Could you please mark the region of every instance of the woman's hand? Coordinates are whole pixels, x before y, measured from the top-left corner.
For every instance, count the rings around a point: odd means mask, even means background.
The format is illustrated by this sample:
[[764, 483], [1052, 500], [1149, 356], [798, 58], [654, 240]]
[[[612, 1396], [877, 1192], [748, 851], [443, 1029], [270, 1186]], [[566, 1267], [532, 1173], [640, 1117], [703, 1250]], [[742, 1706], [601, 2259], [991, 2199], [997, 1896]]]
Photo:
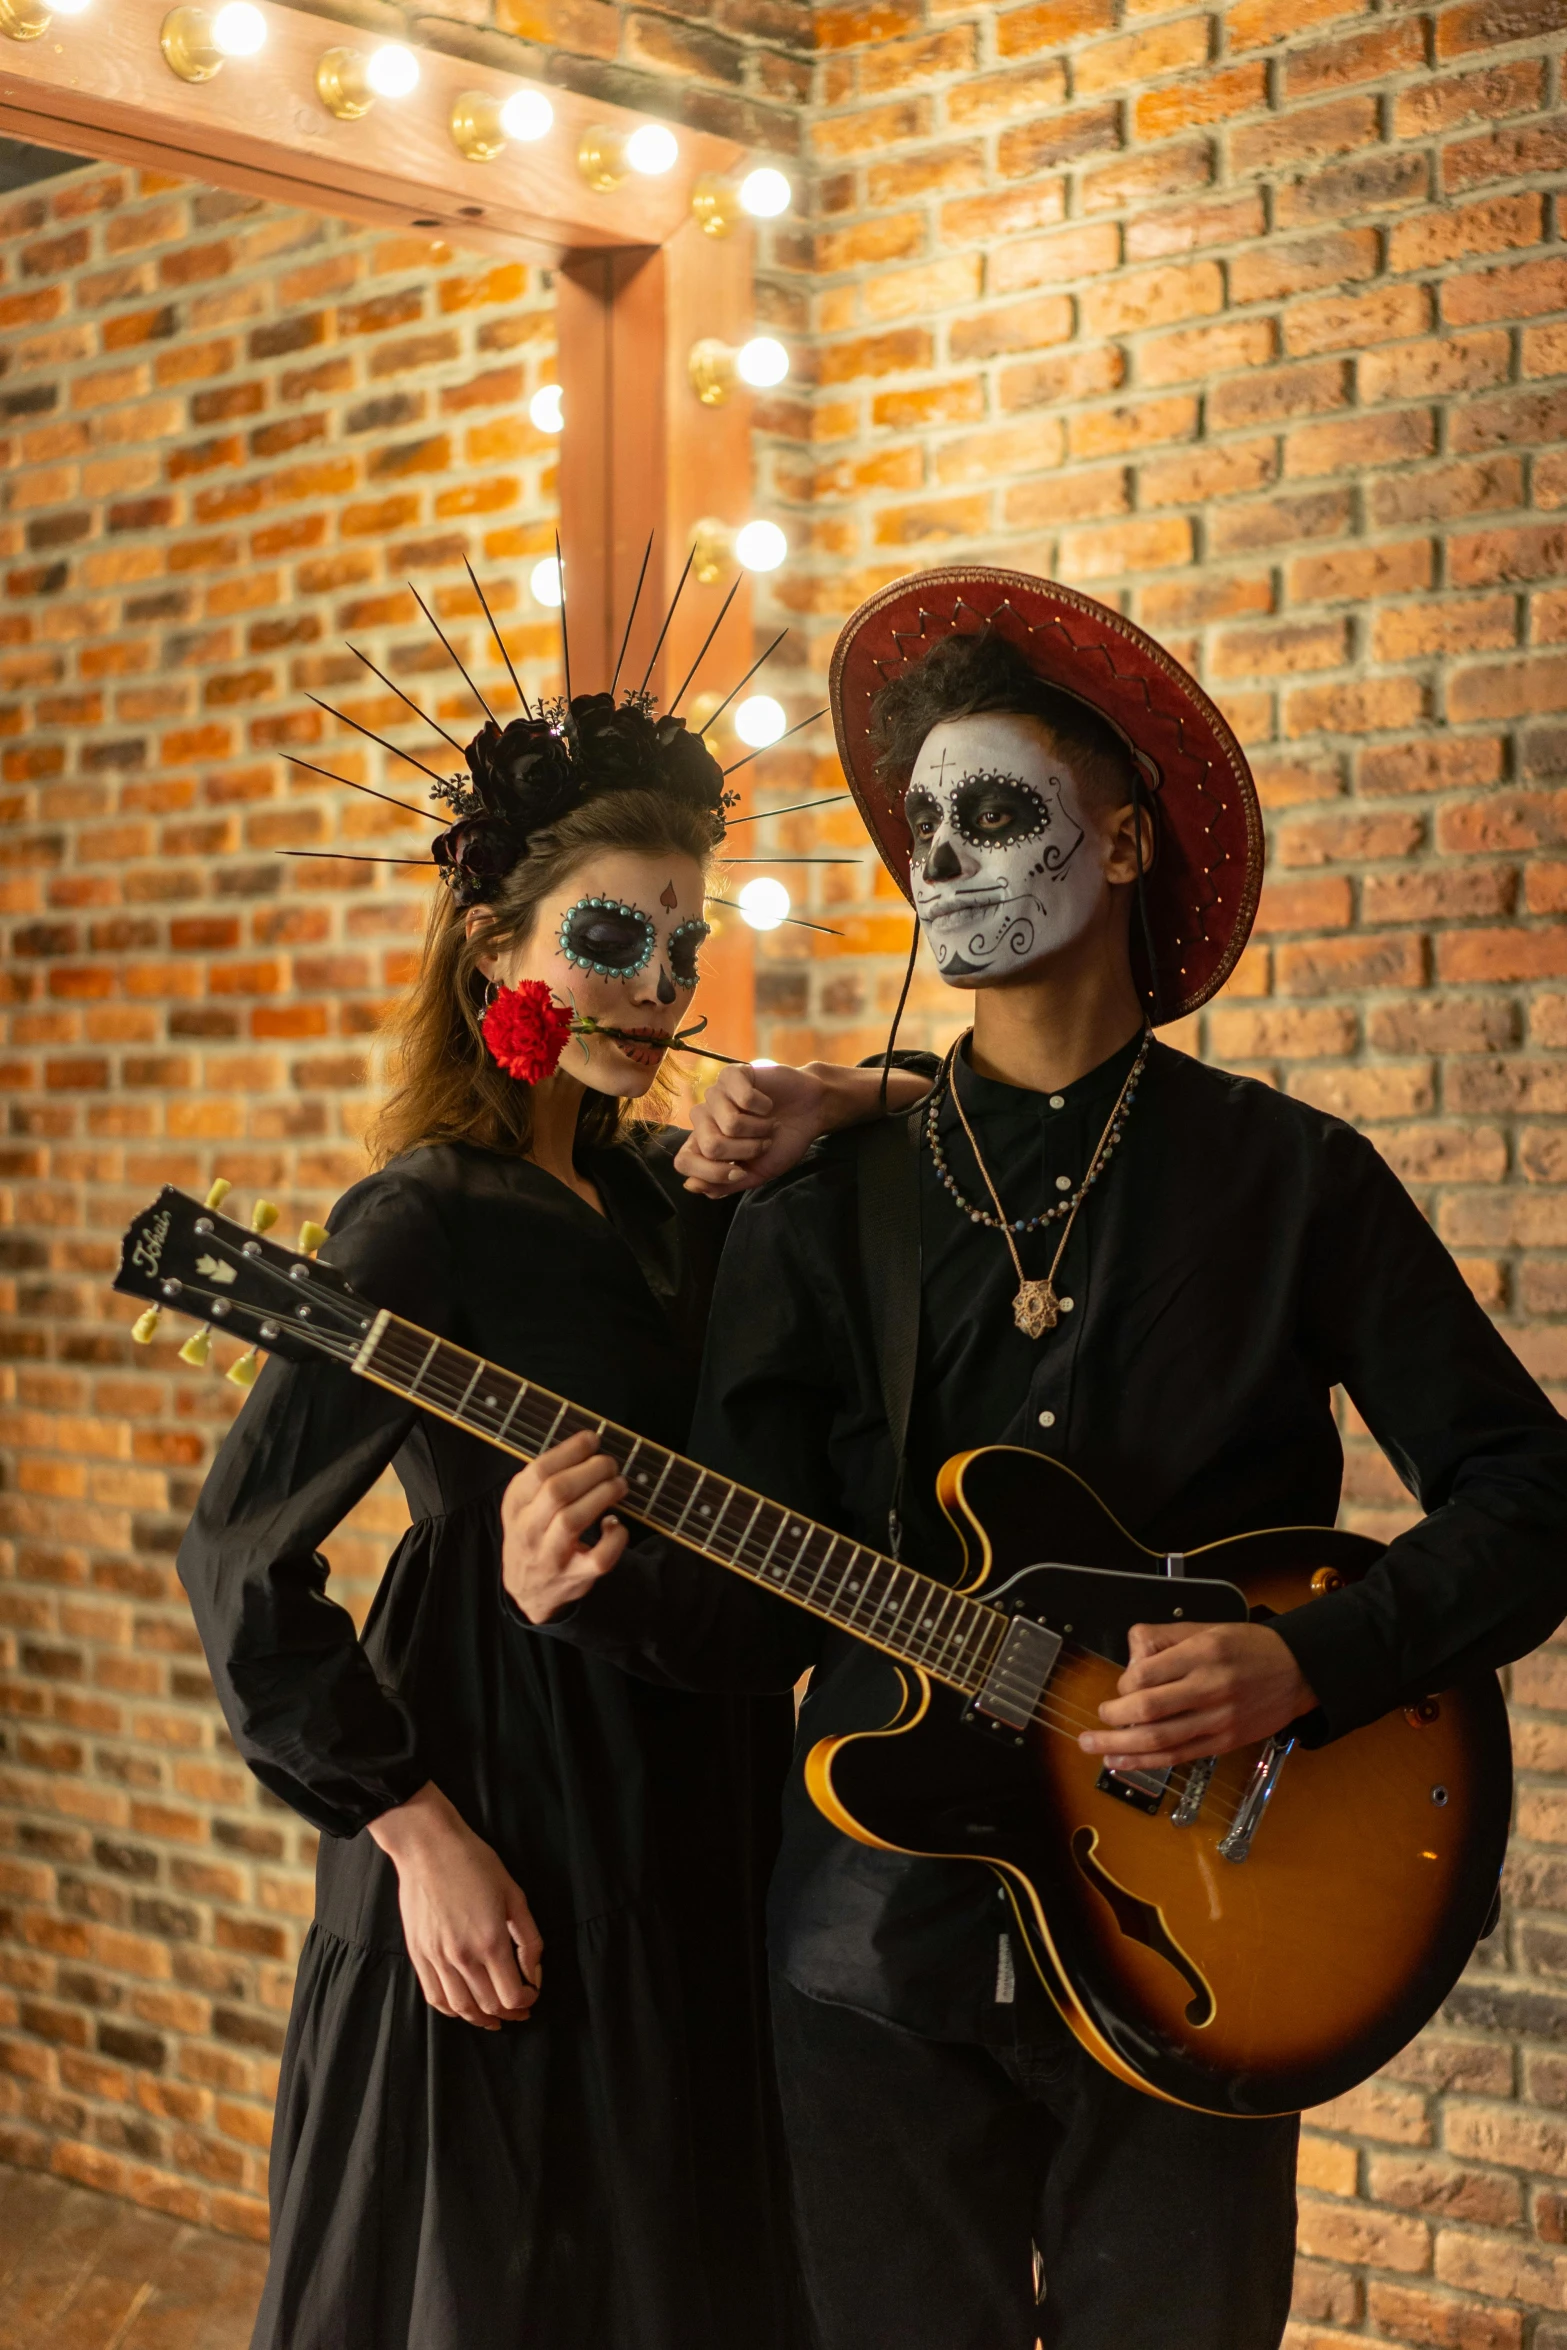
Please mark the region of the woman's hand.
[[1260, 1742], [1316, 1707], [1317, 1700], [1282, 1636], [1264, 1624], [1185, 1624], [1133, 1625], [1129, 1635], [1130, 1663], [1118, 1682], [1118, 1695], [1098, 1708], [1105, 1730], [1081, 1733], [1078, 1743], [1086, 1752], [1103, 1756], [1110, 1766], [1157, 1770]]
[[[725, 1067], [692, 1112], [691, 1134], [674, 1162], [689, 1190], [711, 1198], [753, 1189], [796, 1164], [818, 1135], [877, 1115], [880, 1105], [880, 1069], [847, 1069], [826, 1062], [796, 1068], [766, 1063]], [[889, 1078], [889, 1107], [905, 1108], [928, 1090], [928, 1081], [912, 1072], [894, 1069]]]
[[[502, 1575], [507, 1592], [529, 1621], [540, 1625], [580, 1598], [618, 1562], [629, 1538], [625, 1525], [605, 1514], [628, 1490], [612, 1458], [595, 1450], [597, 1438], [583, 1430], [542, 1454], [507, 1485], [502, 1501]], [[580, 1536], [602, 1518], [604, 1522], [595, 1542], [585, 1546]]]
[[395, 1863], [405, 1943], [426, 2000], [438, 2013], [495, 2032], [507, 2021], [527, 2021], [542, 1986], [542, 1940], [522, 1890], [511, 1878], [494, 1850], [473, 1832], [432, 1781], [414, 1797], [371, 1822], [369, 1833]]

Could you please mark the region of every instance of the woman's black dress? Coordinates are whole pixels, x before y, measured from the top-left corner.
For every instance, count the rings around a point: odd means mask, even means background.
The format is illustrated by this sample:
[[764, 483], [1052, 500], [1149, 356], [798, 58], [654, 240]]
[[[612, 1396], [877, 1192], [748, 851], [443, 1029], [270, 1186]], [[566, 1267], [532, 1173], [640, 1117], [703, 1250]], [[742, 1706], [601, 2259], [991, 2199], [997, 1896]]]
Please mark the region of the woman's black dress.
[[[272, 2167], [273, 2251], [254, 2350], [792, 2350], [797, 2341], [782, 2174], [772, 2123], [759, 1920], [792, 1732], [787, 1700], [704, 1697], [639, 1680], [526, 1626], [501, 1588], [499, 1498], [517, 1463], [333, 1364], [268, 1362], [210, 1475], [178, 1561], [238, 1749], [269, 1789], [326, 1832], [283, 2062]], [[681, 1189], [657, 1137], [587, 1155], [605, 1218], [531, 1163], [462, 1145], [417, 1150], [353, 1189], [334, 1212], [326, 1255], [370, 1299], [666, 1445], [683, 1446], [723, 1217]], [[531, 2019], [491, 2034], [428, 2008], [402, 1941], [395, 1871], [364, 1827], [432, 1779], [525, 1890], [545, 1941], [544, 1990]], [[317, 1547], [392, 1461], [416, 1520], [391, 1559], [363, 1635], [329, 1598]]]

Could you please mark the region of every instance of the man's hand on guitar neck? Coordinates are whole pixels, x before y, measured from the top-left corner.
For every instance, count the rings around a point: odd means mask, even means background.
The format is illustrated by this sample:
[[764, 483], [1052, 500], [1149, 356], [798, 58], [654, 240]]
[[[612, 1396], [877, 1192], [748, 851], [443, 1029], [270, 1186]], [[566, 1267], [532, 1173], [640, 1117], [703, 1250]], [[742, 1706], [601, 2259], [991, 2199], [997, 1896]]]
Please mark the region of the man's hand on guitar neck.
[[1315, 1708], [1317, 1700], [1281, 1635], [1263, 1624], [1134, 1625], [1129, 1636], [1130, 1662], [1118, 1685], [1118, 1695], [1098, 1708], [1106, 1729], [1081, 1733], [1079, 1746], [1112, 1765], [1157, 1770], [1260, 1742]]
[[[619, 1561], [629, 1537], [624, 1525], [606, 1513], [628, 1490], [612, 1458], [597, 1451], [594, 1434], [583, 1430], [542, 1454], [510, 1482], [502, 1498], [502, 1576], [508, 1594], [529, 1621], [541, 1625], [584, 1596]], [[591, 1544], [581, 1538], [603, 1520]]]

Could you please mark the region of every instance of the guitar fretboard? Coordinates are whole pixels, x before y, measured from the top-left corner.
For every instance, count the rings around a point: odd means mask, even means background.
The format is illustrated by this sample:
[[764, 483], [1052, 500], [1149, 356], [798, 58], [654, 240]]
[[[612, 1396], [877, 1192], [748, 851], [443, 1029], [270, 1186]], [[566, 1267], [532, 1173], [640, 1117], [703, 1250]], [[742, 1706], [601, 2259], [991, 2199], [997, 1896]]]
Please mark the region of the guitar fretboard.
[[624, 1513], [970, 1696], [980, 1693], [1005, 1633], [1006, 1621], [996, 1611], [701, 1466], [383, 1311], [354, 1358], [355, 1371], [520, 1458], [531, 1458], [578, 1431], [590, 1431], [628, 1481]]

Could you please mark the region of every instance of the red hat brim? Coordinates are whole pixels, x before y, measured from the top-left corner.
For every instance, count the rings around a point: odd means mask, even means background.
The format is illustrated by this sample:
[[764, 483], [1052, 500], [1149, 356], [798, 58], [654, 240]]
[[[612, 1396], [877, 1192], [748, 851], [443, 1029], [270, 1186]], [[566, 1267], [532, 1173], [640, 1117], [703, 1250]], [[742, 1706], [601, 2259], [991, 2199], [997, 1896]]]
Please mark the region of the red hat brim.
[[[884, 588], [855, 611], [839, 637], [831, 666], [830, 698], [839, 752], [852, 793], [898, 886], [909, 897], [910, 841], [902, 805], [907, 776], [877, 773], [870, 710], [880, 688], [918, 664], [937, 642], [951, 634], [992, 629], [1017, 648], [1042, 679], [1093, 707], [1114, 726], [1138, 756], [1156, 818], [1157, 854], [1144, 889], [1157, 969], [1159, 1019], [1168, 1022], [1192, 1012], [1217, 992], [1236, 965], [1255, 920], [1265, 857], [1264, 829], [1249, 764], [1231, 728], [1193, 678], [1157, 643], [1116, 611], [1054, 582], [994, 567], [958, 564], [921, 573]], [[1133, 959], [1139, 986], [1148, 998], [1145, 950], [1134, 924]]]

